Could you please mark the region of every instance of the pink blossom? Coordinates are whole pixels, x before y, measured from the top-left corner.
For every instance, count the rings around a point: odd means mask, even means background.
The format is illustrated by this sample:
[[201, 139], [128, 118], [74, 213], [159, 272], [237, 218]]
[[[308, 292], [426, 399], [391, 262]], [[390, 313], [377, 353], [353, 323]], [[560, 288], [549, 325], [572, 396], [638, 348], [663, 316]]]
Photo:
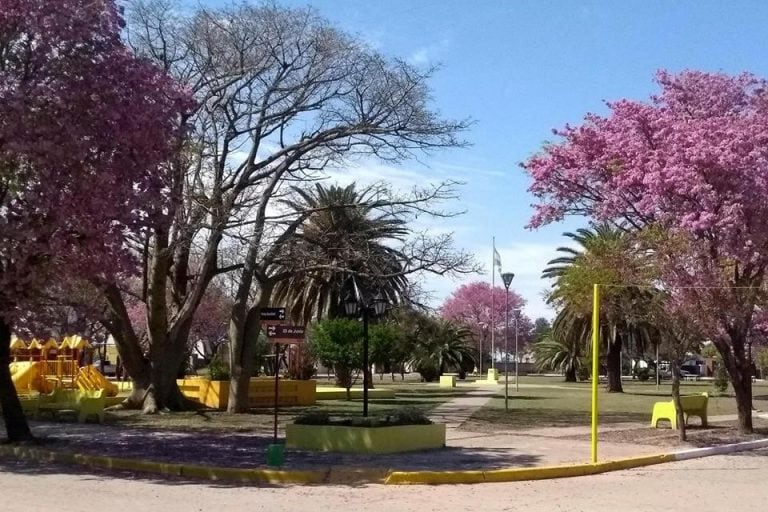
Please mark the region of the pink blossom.
[[0, 72], [0, 256], [0, 315], [7, 320], [32, 311], [40, 293], [62, 278], [104, 276], [133, 270], [134, 260], [125, 243], [125, 237], [162, 218], [165, 200], [166, 163], [176, 151], [180, 113], [191, 105], [188, 98], [159, 69], [135, 57], [120, 41], [121, 20], [113, 0], [6, 0], [0, 8], [0, 44], [3, 48], [3, 68]]

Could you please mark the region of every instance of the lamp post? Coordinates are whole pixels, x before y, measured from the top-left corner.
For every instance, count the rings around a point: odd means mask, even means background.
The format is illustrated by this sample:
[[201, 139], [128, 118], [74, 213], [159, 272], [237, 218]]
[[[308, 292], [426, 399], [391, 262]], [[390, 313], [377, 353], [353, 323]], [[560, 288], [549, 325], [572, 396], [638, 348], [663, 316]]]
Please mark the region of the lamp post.
[[508, 295], [509, 287], [514, 277], [514, 273], [502, 273], [501, 276], [506, 290], [505, 297], [505, 358], [504, 362], [505, 374], [505, 411], [508, 411], [508, 378], [509, 374], [508, 369], [509, 341], [509, 304]]
[[379, 292], [372, 298], [367, 302], [362, 298], [352, 294], [347, 295], [344, 302], [345, 311], [348, 316], [353, 317], [362, 316], [363, 326], [363, 416], [368, 417], [368, 390], [370, 384], [368, 380], [369, 376], [369, 337], [368, 330], [369, 318], [383, 315], [387, 305], [386, 299]]
[[519, 362], [518, 345], [518, 329], [519, 317], [521, 313], [521, 309], [517, 308], [513, 309], [514, 317], [515, 343], [515, 378], [516, 392], [519, 392], [519, 379], [518, 366]]

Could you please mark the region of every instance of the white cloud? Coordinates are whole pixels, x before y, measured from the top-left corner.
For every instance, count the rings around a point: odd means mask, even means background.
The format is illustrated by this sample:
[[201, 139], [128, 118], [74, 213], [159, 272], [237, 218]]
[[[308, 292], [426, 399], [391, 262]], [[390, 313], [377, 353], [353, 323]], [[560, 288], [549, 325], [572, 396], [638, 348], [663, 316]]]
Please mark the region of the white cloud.
[[[555, 312], [544, 302], [543, 293], [549, 286], [549, 282], [541, 279], [541, 272], [546, 266], [547, 262], [557, 256], [556, 248], [563, 244], [525, 243], [518, 243], [505, 246], [496, 246], [497, 250], [500, 254], [504, 271], [514, 272], [515, 276], [511, 287], [526, 300], [526, 305], [523, 309], [526, 315], [533, 319], [540, 317], [552, 318]], [[432, 305], [436, 307], [440, 305], [454, 289], [464, 283], [481, 280], [491, 282], [490, 270], [491, 266], [492, 246], [488, 245], [474, 248], [475, 255], [486, 268], [486, 273], [482, 275], [469, 275], [454, 279], [447, 277], [433, 276], [429, 275], [424, 277], [424, 288], [433, 291], [434, 301]], [[503, 286], [497, 273], [495, 281], [497, 286]]]
[[448, 50], [450, 46], [450, 39], [446, 37], [439, 41], [419, 48], [412, 52], [408, 58], [406, 59], [408, 63], [416, 67], [426, 67], [434, 64], [440, 60], [440, 56]]
[[408, 57], [408, 62], [415, 66], [424, 66], [430, 64], [430, 50], [427, 46], [419, 49]]

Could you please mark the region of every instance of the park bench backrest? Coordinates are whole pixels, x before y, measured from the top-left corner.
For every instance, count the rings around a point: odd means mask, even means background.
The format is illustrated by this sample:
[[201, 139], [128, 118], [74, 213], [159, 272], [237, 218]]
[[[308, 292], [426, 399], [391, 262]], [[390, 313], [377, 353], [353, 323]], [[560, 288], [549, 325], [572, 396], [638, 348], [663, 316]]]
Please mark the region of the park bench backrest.
[[689, 395], [680, 397], [681, 403], [684, 410], [689, 409], [700, 409], [706, 407], [708, 400], [708, 393], [703, 393], [699, 395]]

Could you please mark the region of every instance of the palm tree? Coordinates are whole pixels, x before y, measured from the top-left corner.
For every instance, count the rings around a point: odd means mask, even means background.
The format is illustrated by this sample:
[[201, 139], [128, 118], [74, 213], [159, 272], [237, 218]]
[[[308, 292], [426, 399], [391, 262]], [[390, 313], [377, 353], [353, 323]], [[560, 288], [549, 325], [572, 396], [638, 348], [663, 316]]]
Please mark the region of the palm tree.
[[475, 362], [475, 354], [470, 342], [472, 334], [470, 329], [462, 325], [438, 318], [429, 317], [425, 315], [422, 319], [420, 333], [413, 354], [411, 363], [425, 381], [431, 381], [450, 369], [455, 369], [461, 373], [468, 367], [473, 367]]
[[589, 347], [591, 337], [591, 302], [592, 284], [614, 284], [604, 294], [602, 303], [601, 330], [601, 339], [605, 340], [606, 365], [608, 377], [607, 390], [613, 392], [622, 392], [620, 355], [623, 347], [631, 347], [637, 352], [643, 351], [650, 343], [650, 338], [656, 335], [656, 330], [643, 313], [653, 300], [653, 292], [646, 288], [625, 285], [623, 275], [627, 270], [621, 267], [633, 265], [641, 259], [632, 251], [633, 247], [626, 231], [606, 224], [602, 224], [586, 229], [582, 228], [573, 233], [563, 234], [578, 244], [580, 248], [561, 247], [557, 250], [564, 255], [550, 261], [542, 276], [554, 280], [553, 291], [549, 294], [548, 301], [558, 307], [560, 311], [553, 325], [554, 338]]
[[577, 382], [577, 378], [581, 370], [585, 363], [582, 354], [582, 344], [580, 339], [576, 338], [562, 338], [551, 331], [542, 336], [538, 341], [533, 344], [533, 353], [537, 370], [542, 371], [552, 370], [559, 371], [564, 374], [566, 382]]
[[277, 303], [285, 304], [291, 317], [295, 320], [306, 323], [313, 319], [338, 317], [343, 315], [343, 298], [349, 291], [349, 285], [353, 277], [357, 287], [362, 290], [376, 290], [391, 304], [401, 303], [408, 290], [408, 280], [402, 273], [405, 256], [392, 246], [402, 242], [408, 231], [405, 222], [394, 212], [384, 210], [376, 197], [378, 189], [374, 186], [358, 191], [354, 183], [345, 187], [317, 184], [311, 189], [294, 188], [296, 198], [283, 203], [295, 212], [307, 214], [307, 218], [291, 241], [283, 250], [281, 265], [309, 269], [303, 272], [293, 272], [291, 277], [276, 284], [273, 296]]

